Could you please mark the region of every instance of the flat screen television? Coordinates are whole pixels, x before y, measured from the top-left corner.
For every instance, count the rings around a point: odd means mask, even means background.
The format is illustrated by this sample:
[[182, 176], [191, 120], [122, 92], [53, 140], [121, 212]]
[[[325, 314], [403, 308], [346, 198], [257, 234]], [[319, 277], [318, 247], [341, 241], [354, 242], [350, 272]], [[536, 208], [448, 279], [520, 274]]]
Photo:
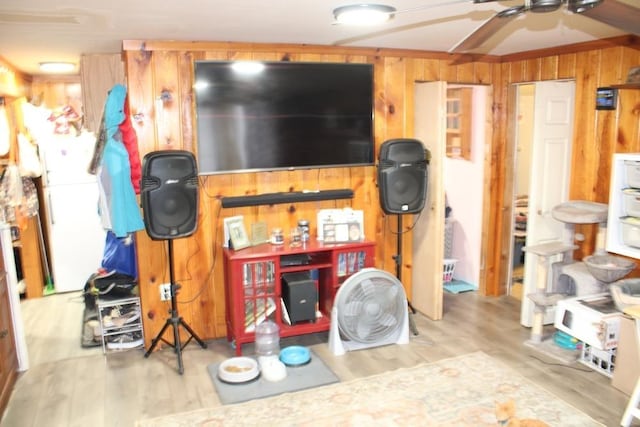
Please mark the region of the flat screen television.
[[283, 62], [240, 62], [196, 61], [194, 65], [198, 171], [200, 175], [268, 170], [374, 165], [373, 110], [373, 68], [372, 64]]

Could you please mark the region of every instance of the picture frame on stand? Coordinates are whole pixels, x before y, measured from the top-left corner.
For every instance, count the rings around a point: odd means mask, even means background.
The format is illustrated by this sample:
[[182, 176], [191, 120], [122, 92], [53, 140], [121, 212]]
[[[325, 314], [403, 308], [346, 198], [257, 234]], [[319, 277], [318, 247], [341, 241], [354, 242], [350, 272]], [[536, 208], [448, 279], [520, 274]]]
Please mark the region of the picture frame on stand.
[[256, 246], [264, 243], [268, 243], [270, 240], [268, 234], [267, 224], [264, 222], [257, 222], [251, 224], [251, 245]]
[[251, 242], [247, 234], [244, 223], [243, 217], [233, 217], [225, 219], [225, 224], [228, 230], [229, 238], [230, 248], [234, 250], [238, 250], [246, 248], [251, 246]]
[[343, 209], [328, 209], [320, 210], [317, 215], [318, 229], [318, 234], [317, 239], [326, 243], [357, 242], [365, 240], [364, 229], [364, 215], [362, 210], [354, 210], [347, 208]]

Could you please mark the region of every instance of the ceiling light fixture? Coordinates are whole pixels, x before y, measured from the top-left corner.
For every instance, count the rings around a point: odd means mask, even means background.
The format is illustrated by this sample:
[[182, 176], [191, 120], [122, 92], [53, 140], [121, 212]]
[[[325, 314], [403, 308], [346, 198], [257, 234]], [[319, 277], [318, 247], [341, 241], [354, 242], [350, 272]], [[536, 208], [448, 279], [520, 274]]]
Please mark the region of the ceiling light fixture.
[[334, 17], [337, 23], [351, 25], [374, 25], [382, 23], [390, 19], [396, 11], [394, 7], [384, 5], [372, 4], [358, 4], [339, 7], [333, 10]]
[[44, 72], [51, 73], [63, 73], [70, 72], [75, 70], [75, 64], [68, 62], [43, 62], [39, 64], [40, 70]]

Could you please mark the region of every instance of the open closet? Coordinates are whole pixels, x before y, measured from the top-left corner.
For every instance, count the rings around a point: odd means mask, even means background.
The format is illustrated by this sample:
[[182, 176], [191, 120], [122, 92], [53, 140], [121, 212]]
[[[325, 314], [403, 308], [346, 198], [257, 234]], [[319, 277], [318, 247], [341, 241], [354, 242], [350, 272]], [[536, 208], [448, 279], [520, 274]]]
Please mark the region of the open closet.
[[511, 277], [509, 289], [509, 294], [519, 300], [523, 298], [523, 288], [525, 255], [523, 249], [526, 243], [527, 223], [529, 215], [529, 192], [531, 168], [531, 147], [533, 136], [532, 125], [533, 127], [534, 85], [518, 85], [517, 92], [517, 109], [515, 129], [516, 135], [514, 185], [513, 217], [512, 236]]
[[[477, 289], [480, 281], [482, 234], [485, 173], [485, 146], [486, 100], [488, 96], [488, 87], [480, 85], [461, 85], [447, 84], [447, 150], [443, 165], [443, 180], [447, 203], [450, 210], [447, 219], [451, 229], [450, 255], [444, 254], [456, 260], [453, 276], [456, 280]], [[457, 125], [460, 130], [458, 134], [451, 135], [452, 112], [456, 115]]]

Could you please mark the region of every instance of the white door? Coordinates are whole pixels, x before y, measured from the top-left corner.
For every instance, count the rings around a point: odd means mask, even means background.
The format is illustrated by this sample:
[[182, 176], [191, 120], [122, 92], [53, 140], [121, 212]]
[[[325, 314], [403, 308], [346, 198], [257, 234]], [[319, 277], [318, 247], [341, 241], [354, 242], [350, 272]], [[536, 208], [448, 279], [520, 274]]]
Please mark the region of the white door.
[[[552, 218], [551, 211], [553, 207], [568, 200], [571, 163], [575, 83], [571, 81], [551, 81], [535, 83], [533, 137], [527, 227], [525, 247], [553, 241], [564, 241], [564, 224]], [[535, 292], [537, 280], [536, 266], [538, 262], [537, 255], [525, 252], [524, 283], [521, 316], [521, 324], [528, 327], [532, 326], [534, 303], [526, 296]], [[547, 310], [544, 324], [553, 324], [554, 310]], [[547, 290], [551, 290], [551, 281], [547, 279]], [[550, 261], [560, 261], [559, 257]], [[550, 266], [547, 273], [551, 276]]]
[[443, 313], [443, 291], [444, 221], [445, 206], [443, 176], [443, 159], [445, 155], [446, 115], [446, 82], [422, 82], [415, 85], [415, 138], [420, 140], [430, 152], [431, 158], [428, 170], [427, 195], [425, 206], [416, 223], [413, 232], [412, 303], [413, 307], [433, 320], [441, 320]]

